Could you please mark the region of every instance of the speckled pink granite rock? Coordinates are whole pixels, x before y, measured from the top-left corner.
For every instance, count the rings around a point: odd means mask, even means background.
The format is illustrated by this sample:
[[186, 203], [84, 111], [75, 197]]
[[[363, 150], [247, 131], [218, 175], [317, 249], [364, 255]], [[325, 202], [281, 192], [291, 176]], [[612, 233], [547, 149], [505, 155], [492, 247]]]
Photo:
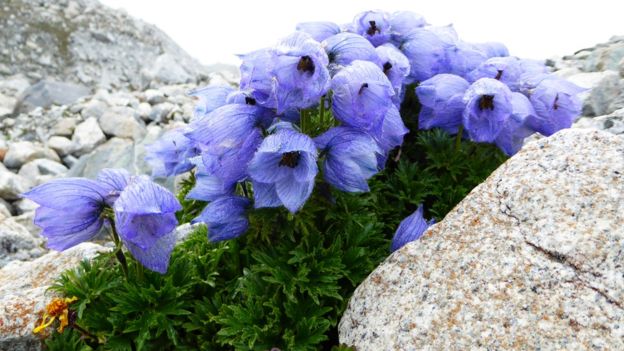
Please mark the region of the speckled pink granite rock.
[[442, 221], [433, 227], [418, 241], [409, 244], [389, 257], [357, 288], [339, 325], [340, 342], [356, 346], [358, 351], [377, 350], [624, 350], [624, 139], [604, 132], [579, 129], [565, 130], [527, 145], [474, 190]]

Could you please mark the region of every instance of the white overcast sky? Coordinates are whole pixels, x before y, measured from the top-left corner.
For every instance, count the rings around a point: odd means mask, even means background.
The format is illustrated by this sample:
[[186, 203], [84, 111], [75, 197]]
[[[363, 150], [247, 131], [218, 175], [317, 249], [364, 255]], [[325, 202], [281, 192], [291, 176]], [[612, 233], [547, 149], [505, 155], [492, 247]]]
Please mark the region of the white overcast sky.
[[116, 8], [122, 8], [132, 15], [157, 26], [163, 30], [188, 52], [205, 64], [220, 62], [238, 64], [238, 60], [233, 54], [240, 54], [271, 45], [294, 30], [296, 23], [305, 21], [328, 20], [339, 24], [350, 22], [358, 12], [373, 9], [379, 9], [387, 11], [410, 10], [423, 15], [431, 25], [453, 24], [462, 39], [475, 42], [500, 41], [507, 45], [513, 55], [527, 58], [542, 59], [570, 54], [580, 49], [606, 41], [613, 35], [624, 35], [624, 0], [497, 0], [402, 0], [308, 0], [304, 1], [248, 0], [101, 0], [104, 4]]

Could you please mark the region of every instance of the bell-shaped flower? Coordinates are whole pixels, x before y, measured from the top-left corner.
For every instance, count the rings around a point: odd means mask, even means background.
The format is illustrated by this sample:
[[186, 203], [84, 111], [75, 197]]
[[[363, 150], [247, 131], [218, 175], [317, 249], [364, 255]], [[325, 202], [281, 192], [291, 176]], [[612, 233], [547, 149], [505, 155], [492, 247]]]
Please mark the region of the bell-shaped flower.
[[562, 129], [570, 127], [576, 118], [580, 115], [582, 108], [582, 102], [578, 96], [578, 94], [586, 90], [578, 86], [573, 83], [555, 76], [549, 75], [540, 81], [529, 93], [529, 98], [536, 112], [534, 116], [529, 116], [526, 122], [527, 126], [545, 136], [549, 136]]
[[265, 109], [258, 106], [237, 104], [229, 104], [221, 107], [204, 117], [196, 120], [189, 124], [184, 134], [188, 138], [196, 144], [202, 151], [208, 150], [213, 154], [220, 155], [228, 151], [234, 147], [241, 145], [252, 132], [258, 128], [266, 128], [271, 122], [274, 116]]
[[369, 61], [380, 65], [380, 59], [373, 45], [363, 37], [353, 33], [343, 32], [330, 37], [329, 37], [323, 41], [322, 45], [327, 53], [332, 72], [334, 74], [340, 70], [341, 68], [350, 64], [356, 60]]
[[463, 124], [469, 136], [473, 141], [480, 142], [493, 142], [501, 131], [512, 111], [512, 93], [506, 85], [497, 80], [489, 78], [483, 78], [478, 80], [469, 87], [466, 92], [463, 99], [466, 106], [463, 112]]
[[355, 16], [352, 27], [355, 33], [360, 35], [370, 41], [372, 45], [376, 47], [390, 41], [391, 35], [391, 31], [388, 13], [381, 11], [365, 11]]
[[535, 116], [535, 111], [528, 98], [520, 93], [514, 92], [512, 95], [512, 112], [510, 116], [506, 121], [501, 131], [498, 135], [495, 141], [496, 145], [506, 154], [510, 156], [513, 155], [519, 151], [523, 145], [524, 139], [535, 132], [525, 125], [526, 120]]
[[366, 61], [356, 60], [332, 77], [331, 86], [333, 92], [332, 109], [334, 117], [345, 125], [369, 131], [380, 128], [383, 118], [388, 110], [393, 104], [392, 98], [395, 94], [391, 83], [383, 72], [376, 64]]
[[392, 40], [395, 45], [399, 47], [402, 43], [405, 37], [410, 33], [416, 29], [424, 27], [427, 23], [424, 18], [424, 17], [416, 13], [409, 11], [399, 11], [392, 13], [389, 17], [389, 21], [391, 29], [392, 35]]
[[226, 104], [226, 99], [229, 94], [235, 91], [235, 89], [228, 85], [208, 85], [208, 86], [191, 90], [188, 94], [195, 97], [198, 99], [194, 109], [194, 119], [208, 114], [214, 110]]
[[409, 131], [404, 124], [397, 106], [391, 106], [385, 114], [380, 130], [371, 133], [377, 143], [383, 152], [378, 157], [378, 169], [384, 169], [389, 152], [403, 144], [404, 137]]
[[182, 209], [181, 205], [173, 194], [161, 186], [154, 183], [147, 176], [137, 176], [132, 178], [130, 182], [116, 200], [113, 207], [115, 214], [115, 226], [122, 241], [136, 259], [149, 269], [162, 273], [166, 272], [170, 256], [176, 241], [174, 230], [177, 226], [176, 211]]
[[392, 252], [396, 251], [408, 243], [419, 239], [429, 227], [435, 223], [434, 219], [427, 221], [424, 217], [422, 204], [420, 205], [416, 211], [411, 215], [405, 218], [400, 224], [392, 240], [390, 250]]
[[96, 181], [82, 178], [67, 178], [63, 179], [56, 179], [40, 185], [21, 195], [39, 205], [35, 211], [34, 224], [42, 229], [41, 235], [47, 238], [47, 247], [61, 251], [93, 238], [98, 234], [104, 223], [102, 212], [106, 205], [105, 197], [108, 192], [106, 188]]
[[293, 213], [299, 210], [311, 194], [318, 169], [317, 164], [317, 150], [312, 139], [306, 135], [287, 129], [281, 129], [264, 139], [250, 163], [248, 168], [248, 172], [253, 182], [255, 207], [275, 207], [283, 204], [289, 211]]
[[332, 22], [320, 21], [318, 22], [305, 22], [297, 24], [296, 29], [298, 31], [304, 32], [311, 36], [315, 41], [321, 42], [326, 39], [341, 32], [340, 26]]
[[208, 239], [212, 242], [216, 242], [233, 239], [241, 236], [248, 230], [249, 222], [245, 212], [250, 205], [250, 201], [247, 198], [238, 196], [226, 196], [217, 199], [208, 204], [197, 218], [193, 219], [192, 223], [202, 222], [207, 224], [208, 228]]
[[419, 115], [419, 129], [441, 128], [450, 134], [456, 134], [460, 125], [462, 124], [462, 116], [465, 106], [463, 99], [465, 93], [470, 85], [466, 80], [459, 76], [450, 74], [440, 74], [422, 82], [416, 89], [416, 93], [422, 106]]
[[106, 204], [111, 207], [119, 196], [122, 191], [124, 190], [131, 180], [131, 175], [126, 169], [111, 169], [107, 168], [100, 171], [97, 176], [96, 180], [105, 191], [104, 195]]
[[486, 54], [473, 44], [462, 41], [459, 41], [452, 45], [446, 48], [446, 59], [450, 69], [449, 73], [455, 74], [464, 77], [470, 72], [474, 70], [488, 58]]
[[304, 32], [296, 32], [281, 41], [272, 49], [254, 53], [242, 57], [243, 61], [241, 68], [241, 90], [249, 91], [258, 104], [264, 107], [276, 109], [278, 115], [290, 109], [308, 108], [315, 105], [322, 95], [326, 94], [329, 82], [328, 58], [320, 43]]
[[152, 169], [152, 177], [166, 177], [180, 174], [190, 170], [194, 167], [189, 161], [189, 159], [199, 154], [199, 150], [191, 140], [184, 135], [185, 132], [183, 128], [176, 128], [166, 132], [155, 142], [147, 146], [145, 160]]
[[498, 42], [487, 42], [483, 43], [477, 43], [471, 44], [486, 54], [487, 58], [498, 57], [504, 57], [509, 56], [509, 51], [507, 47], [503, 44]]
[[421, 82], [430, 78], [437, 74], [449, 72], [449, 66], [446, 57], [446, 49], [450, 44], [445, 43], [440, 34], [426, 28], [418, 28], [406, 35], [400, 48], [410, 62], [410, 73], [408, 77], [408, 83]]
[[384, 73], [390, 81], [395, 91], [394, 101], [397, 106], [401, 102], [400, 98], [405, 79], [409, 75], [410, 69], [409, 61], [405, 55], [393, 45], [388, 43], [377, 47], [376, 50], [380, 58], [382, 65], [382, 69]]
[[315, 138], [315, 142], [321, 152], [325, 157], [323, 164], [323, 174], [326, 181], [333, 186], [345, 192], [365, 192], [369, 191], [367, 180], [378, 172], [378, 157], [383, 155], [383, 152], [372, 137], [367, 133], [348, 127], [335, 127]]

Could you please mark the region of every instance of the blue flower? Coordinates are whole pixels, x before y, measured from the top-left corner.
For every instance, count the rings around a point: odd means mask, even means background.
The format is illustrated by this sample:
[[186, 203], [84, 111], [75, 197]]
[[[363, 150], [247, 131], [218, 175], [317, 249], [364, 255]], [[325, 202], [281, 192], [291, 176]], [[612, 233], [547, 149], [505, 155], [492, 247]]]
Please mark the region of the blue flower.
[[470, 84], [464, 79], [456, 75], [448, 74], [440, 74], [422, 82], [416, 89], [416, 93], [422, 106], [419, 116], [419, 129], [441, 128], [450, 134], [455, 134], [462, 123], [462, 116], [465, 106], [463, 99], [464, 95]]
[[247, 231], [249, 224], [246, 214], [246, 210], [250, 205], [250, 201], [246, 198], [238, 196], [228, 196], [219, 198], [208, 204], [199, 216], [191, 221], [194, 223], [202, 222], [208, 224], [208, 237], [211, 242], [215, 242], [233, 239], [241, 236]]
[[182, 208], [175, 196], [169, 191], [153, 182], [147, 176], [137, 176], [132, 178], [130, 182], [121, 193], [113, 206], [115, 214], [115, 226], [122, 241], [136, 259], [149, 269], [162, 273], [166, 272], [168, 265], [170, 254], [175, 244], [175, 229], [178, 223], [175, 213]]
[[484, 52], [478, 47], [472, 44], [462, 41], [458, 41], [454, 44], [446, 48], [446, 59], [450, 69], [449, 73], [455, 74], [464, 77], [476, 68], [488, 58], [485, 52]]
[[329, 83], [328, 58], [320, 43], [313, 39], [307, 34], [303, 32], [296, 32], [280, 41], [277, 46], [269, 50], [254, 53], [242, 57], [243, 61], [241, 68], [241, 90], [248, 90], [259, 105], [269, 108], [275, 108], [278, 114], [290, 109], [308, 108], [317, 104], [320, 97], [326, 93]]
[[181, 128], [177, 128], [166, 132], [155, 142], [147, 146], [145, 160], [152, 169], [152, 177], [167, 177], [183, 173], [190, 170], [194, 167], [189, 161], [189, 159], [199, 154], [199, 150], [191, 140], [184, 135], [185, 131]]
[[401, 101], [398, 99], [401, 95], [404, 82], [410, 71], [410, 66], [409, 61], [405, 55], [393, 45], [388, 43], [377, 47], [376, 49], [381, 61], [383, 71], [390, 81], [395, 91], [395, 96], [393, 97], [395, 104], [399, 105]]
[[429, 221], [425, 220], [423, 213], [423, 207], [421, 204], [416, 211], [411, 215], [405, 218], [400, 224], [392, 240], [390, 251], [392, 252], [396, 251], [408, 243], [419, 239], [429, 227], [435, 223], [433, 219]]
[[122, 192], [131, 180], [131, 175], [126, 169], [108, 169], [108, 168], [100, 171], [97, 176], [96, 180], [104, 190], [104, 195], [105, 201], [108, 206], [112, 206]]
[[195, 89], [189, 92], [190, 95], [198, 98], [198, 101], [195, 106], [194, 111], [194, 119], [208, 114], [217, 108], [226, 104], [226, 99], [229, 94], [235, 91], [233, 87], [226, 85], [211, 85], [204, 87]]
[[389, 152], [395, 148], [403, 144], [404, 135], [408, 133], [409, 131], [404, 124], [398, 109], [396, 106], [391, 106], [386, 113], [383, 119], [381, 129], [373, 133], [371, 133], [379, 146], [383, 152], [378, 157], [378, 169], [384, 169]]
[[305, 22], [297, 24], [296, 29], [298, 31], [304, 32], [308, 34], [315, 40], [320, 42], [331, 36], [335, 35], [341, 32], [340, 27], [336, 24], [332, 22]]
[[534, 88], [529, 90], [529, 98], [535, 110], [535, 115], [528, 117], [526, 121], [527, 126], [545, 136], [549, 136], [562, 129], [571, 127], [574, 120], [580, 115], [582, 108], [582, 102], [578, 96], [584, 89], [570, 82], [551, 75], [544, 77]]
[[395, 45], [400, 46], [402, 43], [406, 35], [407, 35], [416, 29], [423, 27], [427, 24], [423, 16], [410, 11], [397, 11], [390, 15], [389, 20], [390, 25], [392, 33], [392, 40]]
[[520, 87], [521, 79], [525, 73], [521, 60], [516, 57], [507, 56], [509, 57], [494, 57], [487, 60], [482, 63], [475, 69], [467, 75], [468, 79], [473, 82], [481, 78], [489, 78], [496, 79], [507, 85], [512, 91], [519, 91]]
[[331, 68], [333, 74], [338, 71], [343, 67], [348, 65], [356, 60], [370, 61], [380, 65], [380, 59], [373, 45], [363, 37], [354, 33], [342, 32], [324, 40], [322, 44], [328, 56], [330, 65], [335, 67]]
[[509, 51], [507, 47], [503, 44], [498, 42], [487, 42], [483, 43], [477, 43], [471, 44], [486, 54], [487, 58], [498, 57], [502, 57], [509, 56]]
[[265, 138], [249, 164], [248, 171], [253, 182], [255, 203], [255, 207], [275, 207], [283, 204], [289, 211], [293, 213], [299, 210], [311, 194], [314, 184], [314, 180], [318, 171], [317, 162], [317, 150], [312, 139], [306, 135], [287, 129], [281, 129]]
[[39, 205], [35, 212], [34, 224], [42, 229], [42, 235], [48, 239], [47, 247], [61, 251], [93, 238], [98, 234], [104, 223], [102, 212], [106, 205], [105, 198], [107, 191], [101, 184], [95, 181], [82, 178], [67, 178], [53, 180], [38, 186], [21, 196], [33, 201]]
[[333, 92], [332, 109], [334, 117], [345, 125], [369, 131], [380, 128], [384, 116], [393, 103], [394, 90], [391, 83], [380, 68], [372, 62], [356, 60], [339, 72], [332, 78], [331, 87]]
[[428, 28], [417, 28], [406, 35], [400, 48], [410, 62], [410, 73], [408, 77], [408, 83], [419, 82], [426, 80], [440, 73], [445, 73], [450, 71], [446, 56], [446, 48], [450, 45], [443, 40], [444, 36]]
[[355, 32], [370, 41], [373, 46], [378, 46], [388, 42], [391, 37], [391, 33], [389, 20], [389, 16], [386, 12], [380, 11], [365, 11], [355, 16], [352, 27]]
[[464, 96], [464, 103], [467, 105], [463, 112], [463, 124], [469, 136], [473, 141], [480, 142], [493, 142], [501, 131], [506, 121], [511, 114], [512, 110], [511, 98], [512, 94], [506, 85], [497, 80], [489, 78], [483, 78], [478, 80], [469, 87]]
[[365, 192], [369, 191], [367, 180], [379, 171], [377, 166], [378, 158], [383, 152], [372, 137], [367, 133], [347, 127], [333, 127], [323, 134], [315, 138], [315, 142], [318, 147], [325, 155], [325, 160], [323, 164], [323, 173], [327, 182], [340, 190], [348, 192]]
[[524, 139], [534, 133], [534, 132], [525, 125], [526, 120], [535, 116], [535, 111], [527, 97], [520, 93], [514, 92], [512, 95], [512, 113], [505, 123], [502, 130], [498, 135], [495, 141], [496, 145], [506, 154], [510, 156], [513, 155], [519, 151], [523, 145]]

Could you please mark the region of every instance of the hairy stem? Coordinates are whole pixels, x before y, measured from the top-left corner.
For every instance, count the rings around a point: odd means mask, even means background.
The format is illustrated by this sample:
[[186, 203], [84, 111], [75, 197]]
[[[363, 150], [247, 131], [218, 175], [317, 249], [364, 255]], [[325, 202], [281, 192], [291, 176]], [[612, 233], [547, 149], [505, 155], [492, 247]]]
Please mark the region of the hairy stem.
[[122, 249], [122, 243], [116, 230], [114, 223], [111, 223], [111, 231], [114, 243], [115, 243], [115, 255], [118, 261], [120, 262], [124, 276], [125, 276], [126, 280], [128, 280], [128, 268], [127, 261]]

